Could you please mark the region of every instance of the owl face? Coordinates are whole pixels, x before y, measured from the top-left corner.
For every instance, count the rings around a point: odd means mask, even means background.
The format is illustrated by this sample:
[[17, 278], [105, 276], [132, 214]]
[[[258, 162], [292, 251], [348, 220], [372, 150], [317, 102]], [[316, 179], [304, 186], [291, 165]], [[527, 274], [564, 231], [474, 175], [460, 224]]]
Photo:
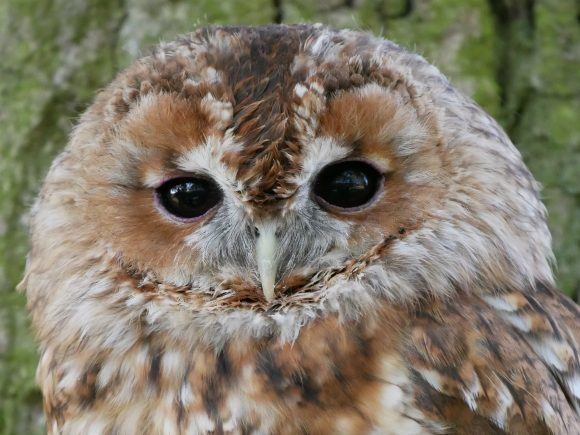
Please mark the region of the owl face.
[[[394, 234], [399, 238], [425, 218], [447, 181], [443, 168], [445, 157], [439, 149], [441, 139], [433, 115], [413, 102], [409, 88], [386, 76], [381, 85], [361, 76], [357, 71], [378, 66], [358, 64], [341, 66], [346, 82], [330, 93], [327, 82], [311, 81], [309, 59], [299, 59], [297, 41], [282, 42], [252, 59], [252, 49], [265, 43], [257, 36], [248, 42], [231, 33], [220, 32], [205, 44], [215, 59], [202, 63], [196, 54], [142, 64], [139, 71], [128, 73], [129, 84], [141, 84], [126, 108], [108, 126], [112, 131], [93, 161], [100, 173], [87, 173], [88, 207], [104, 236], [125, 265], [153, 274], [158, 281], [177, 286], [196, 286], [209, 294], [219, 289], [234, 290], [237, 300], [270, 302], [302, 291], [314, 275], [340, 268]], [[237, 53], [236, 67], [219, 63], [232, 52]], [[182, 77], [179, 83], [167, 86], [165, 80]], [[159, 79], [144, 86], [144, 80]], [[245, 75], [238, 77], [240, 67]]]
[[54, 266], [51, 282], [63, 281], [68, 274], [55, 272], [71, 266], [80, 281], [73, 292], [79, 297], [98, 282], [97, 289], [128, 286], [127, 299], [142, 309], [143, 300], [171, 304], [172, 313], [193, 310], [199, 320], [200, 314], [246, 316], [243, 325], [255, 324], [255, 312], [264, 321], [300, 325], [324, 309], [355, 316], [386, 299], [402, 303], [434, 293], [447, 294], [459, 283], [468, 287], [518, 285], [539, 278], [550, 281], [550, 240], [536, 186], [517, 152], [494, 121], [454, 90], [435, 68], [389, 42], [356, 32], [331, 30], [318, 26], [282, 26], [278, 27], [206, 29], [158, 48], [155, 53], [136, 62], [103, 91], [81, 120], [65, 153], [54, 164], [34, 219], [33, 233], [44, 235], [36, 250], [48, 250]]

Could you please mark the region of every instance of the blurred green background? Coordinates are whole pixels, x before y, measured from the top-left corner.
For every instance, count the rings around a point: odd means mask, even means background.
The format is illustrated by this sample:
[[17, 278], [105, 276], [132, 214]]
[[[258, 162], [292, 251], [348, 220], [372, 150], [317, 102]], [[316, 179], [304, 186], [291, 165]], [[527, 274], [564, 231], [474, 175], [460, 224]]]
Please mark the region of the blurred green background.
[[37, 355], [30, 333], [22, 296], [13, 290], [21, 276], [25, 256], [27, 211], [52, 159], [65, 144], [70, 129], [96, 93], [123, 67], [156, 43], [208, 23], [257, 24], [273, 22], [325, 22], [334, 26], [371, 30], [425, 56], [501, 122], [522, 153], [533, 174], [544, 184], [543, 197], [548, 208], [558, 264], [557, 276], [560, 287], [578, 300], [580, 289], [579, 247], [580, 239], [580, 2], [573, 0], [224, 0], [0, 0], [0, 434], [31, 434], [44, 432], [39, 392], [33, 381]]

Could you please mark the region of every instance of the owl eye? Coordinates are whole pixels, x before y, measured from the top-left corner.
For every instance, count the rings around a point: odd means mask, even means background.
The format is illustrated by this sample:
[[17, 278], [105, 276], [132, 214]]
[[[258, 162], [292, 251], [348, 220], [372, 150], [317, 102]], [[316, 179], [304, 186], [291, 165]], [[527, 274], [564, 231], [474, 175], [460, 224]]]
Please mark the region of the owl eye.
[[382, 178], [382, 174], [369, 164], [361, 161], [343, 161], [325, 167], [316, 178], [313, 189], [314, 196], [324, 205], [328, 205], [345, 209], [356, 209], [370, 202], [375, 196], [380, 187]]
[[173, 215], [180, 218], [191, 218], [200, 217], [216, 205], [222, 197], [222, 193], [216, 183], [209, 179], [200, 177], [182, 177], [170, 180], [158, 187], [156, 191], [159, 201], [163, 208]]

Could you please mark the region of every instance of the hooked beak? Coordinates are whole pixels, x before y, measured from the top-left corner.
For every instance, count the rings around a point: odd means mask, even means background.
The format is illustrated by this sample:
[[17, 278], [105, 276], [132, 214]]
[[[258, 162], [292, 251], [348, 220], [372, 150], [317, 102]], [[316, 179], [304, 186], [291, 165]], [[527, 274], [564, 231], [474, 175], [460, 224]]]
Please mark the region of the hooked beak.
[[257, 226], [259, 233], [256, 245], [256, 257], [257, 265], [264, 297], [269, 302], [273, 300], [274, 296], [274, 288], [276, 283], [277, 267], [276, 255], [278, 248], [278, 242], [276, 236], [276, 224], [272, 222], [268, 222]]

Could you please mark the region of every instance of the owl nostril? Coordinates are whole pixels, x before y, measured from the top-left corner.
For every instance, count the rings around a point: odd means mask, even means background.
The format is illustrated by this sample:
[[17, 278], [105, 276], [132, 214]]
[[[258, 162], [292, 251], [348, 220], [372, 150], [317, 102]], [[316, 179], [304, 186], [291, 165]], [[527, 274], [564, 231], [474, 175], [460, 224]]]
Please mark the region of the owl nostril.
[[[258, 227], [256, 226], [254, 226], [252, 232], [253, 230], [253, 234], [256, 238], [260, 236], [260, 231]], [[277, 229], [275, 232], [275, 236], [278, 237], [280, 237], [282, 233], [282, 231], [281, 229]]]

